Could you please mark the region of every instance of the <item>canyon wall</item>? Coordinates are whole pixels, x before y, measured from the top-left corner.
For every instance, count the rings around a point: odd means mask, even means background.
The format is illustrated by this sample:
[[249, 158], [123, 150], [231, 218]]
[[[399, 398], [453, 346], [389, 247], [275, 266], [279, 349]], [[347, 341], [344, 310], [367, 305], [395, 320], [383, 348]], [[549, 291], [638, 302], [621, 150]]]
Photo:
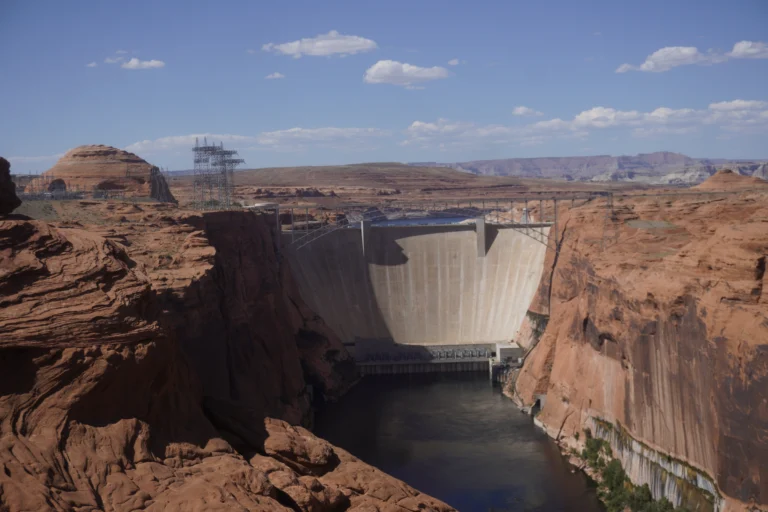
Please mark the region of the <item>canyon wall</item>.
[[296, 292], [289, 269], [278, 261], [270, 228], [264, 217], [242, 212], [213, 212], [208, 214], [183, 216], [148, 237], [128, 236], [130, 246], [128, 250], [155, 283], [165, 309], [164, 324], [180, 341], [181, 348], [204, 384], [206, 407], [213, 411], [232, 402], [246, 405], [262, 416], [281, 417], [293, 423], [308, 421], [309, 400], [304, 375], [318, 393], [334, 397], [344, 392], [354, 379], [354, 364], [340, 342], [304, 304]]
[[240, 212], [187, 215], [165, 205], [84, 204], [82, 208], [96, 208], [105, 220], [117, 215], [121, 222], [87, 227], [70, 221], [54, 227], [39, 221], [17, 219], [0, 221], [0, 510], [304, 510], [450, 510], [449, 507], [376, 470], [294, 424], [308, 421], [310, 381], [316, 396], [335, 397], [350, 385], [355, 375], [342, 344], [299, 299], [287, 270], [277, 259], [268, 223], [256, 214]]
[[558, 234], [559, 254], [548, 254], [542, 282], [517, 339], [531, 348], [511, 394], [522, 404], [531, 406], [539, 399], [544, 406], [535, 420], [566, 445], [580, 449], [586, 427], [609, 441], [635, 483], [649, 483], [657, 499], [664, 495], [695, 510], [718, 508], [738, 510], [768, 506], [768, 277], [765, 272], [768, 249], [768, 205], [765, 194], [747, 192], [734, 194], [618, 199], [612, 214], [603, 199], [566, 211]]

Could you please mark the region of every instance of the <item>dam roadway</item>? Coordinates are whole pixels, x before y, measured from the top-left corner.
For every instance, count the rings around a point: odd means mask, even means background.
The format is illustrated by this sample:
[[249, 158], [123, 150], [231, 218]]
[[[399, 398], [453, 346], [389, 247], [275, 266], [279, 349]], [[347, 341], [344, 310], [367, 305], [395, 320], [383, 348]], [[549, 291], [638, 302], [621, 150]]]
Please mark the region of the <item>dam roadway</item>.
[[[303, 298], [311, 308], [319, 314], [348, 347], [354, 346], [355, 356], [359, 361], [395, 345], [442, 349], [440, 353], [455, 354], [451, 347], [467, 349], [478, 347], [492, 347], [499, 343], [510, 343], [520, 326], [540, 282], [547, 245], [538, 240], [547, 237], [549, 226], [504, 226], [487, 224], [480, 220], [471, 224], [383, 226], [359, 224], [336, 230], [318, 238], [304, 248], [286, 252]], [[475, 356], [480, 352], [464, 352], [462, 357]], [[530, 236], [535, 229], [539, 238]]]

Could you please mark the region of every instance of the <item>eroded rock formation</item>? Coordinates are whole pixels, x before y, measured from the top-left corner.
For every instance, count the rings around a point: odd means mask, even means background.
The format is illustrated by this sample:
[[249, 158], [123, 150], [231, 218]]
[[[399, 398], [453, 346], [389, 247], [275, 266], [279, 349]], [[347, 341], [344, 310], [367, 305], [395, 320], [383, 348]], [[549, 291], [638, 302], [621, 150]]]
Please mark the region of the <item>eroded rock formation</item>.
[[305, 374], [320, 392], [331, 397], [349, 385], [344, 348], [294, 295], [278, 268], [269, 228], [263, 218], [251, 213], [184, 215], [156, 206], [143, 205], [119, 212], [124, 221], [113, 228], [53, 227], [38, 221], [0, 220], [0, 509], [5, 510], [375, 510], [451, 510], [447, 506], [386, 475], [300, 428], [267, 416], [303, 421], [307, 410]]
[[16, 187], [11, 179], [10, 172], [10, 162], [6, 159], [0, 156], [0, 215], [6, 215], [10, 213], [19, 206], [22, 204], [16, 194]]
[[768, 190], [768, 182], [756, 175], [751, 177], [742, 176], [729, 169], [724, 169], [719, 171], [702, 183], [694, 187], [696, 189], [710, 191], [729, 191], [741, 189], [762, 190]]
[[[604, 202], [596, 201], [566, 212], [561, 226], [559, 255], [549, 252], [544, 277], [521, 338], [534, 347], [528, 356], [512, 393], [525, 405], [544, 402], [538, 419], [553, 437], [559, 438], [568, 446], [579, 447], [576, 434], [588, 426], [595, 432], [596, 423], [615, 432], [614, 438], [637, 452], [647, 451], [645, 459], [659, 458], [641, 474], [640, 465], [628, 459], [630, 476], [654, 487], [648, 478], [666, 479], [656, 485], [664, 492], [683, 493], [686, 481], [706, 490], [711, 479], [714, 500], [727, 508], [742, 510], [751, 505], [768, 506], [768, 277], [765, 272], [768, 249], [768, 205], [765, 194], [747, 192], [735, 194], [618, 199], [612, 220]], [[705, 189], [722, 189], [721, 184], [752, 179], [720, 172]], [[534, 319], [546, 322], [544, 333]], [[669, 466], [667, 473], [656, 467]]]
[[59, 159], [54, 166], [43, 174], [43, 179], [34, 180], [27, 188], [32, 192], [79, 191], [96, 196], [110, 196], [153, 198], [162, 202], [176, 202], [176, 201], [159, 169], [132, 153], [114, 147], [102, 145], [86, 145], [72, 149]]

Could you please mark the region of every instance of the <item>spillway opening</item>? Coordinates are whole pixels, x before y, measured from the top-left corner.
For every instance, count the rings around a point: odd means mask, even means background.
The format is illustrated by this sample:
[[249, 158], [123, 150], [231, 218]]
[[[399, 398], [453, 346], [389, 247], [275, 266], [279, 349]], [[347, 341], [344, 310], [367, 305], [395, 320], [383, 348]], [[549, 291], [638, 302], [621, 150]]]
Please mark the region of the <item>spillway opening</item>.
[[542, 406], [541, 399], [537, 398], [531, 408], [531, 415], [535, 416], [537, 414], [541, 411]]

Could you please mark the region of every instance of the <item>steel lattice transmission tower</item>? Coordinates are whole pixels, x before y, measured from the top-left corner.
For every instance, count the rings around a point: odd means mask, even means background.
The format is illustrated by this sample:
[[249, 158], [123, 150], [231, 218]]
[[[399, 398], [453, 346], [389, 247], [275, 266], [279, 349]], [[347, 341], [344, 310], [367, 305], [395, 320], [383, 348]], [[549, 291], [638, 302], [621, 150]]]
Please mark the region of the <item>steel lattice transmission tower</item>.
[[240, 164], [244, 163], [244, 159], [234, 158], [239, 154], [234, 150], [227, 150], [223, 148], [223, 143], [209, 145], [206, 138], [201, 146], [197, 138], [193, 149], [194, 155], [194, 204], [199, 209], [213, 209], [222, 208], [229, 209], [232, 205], [234, 169]]

